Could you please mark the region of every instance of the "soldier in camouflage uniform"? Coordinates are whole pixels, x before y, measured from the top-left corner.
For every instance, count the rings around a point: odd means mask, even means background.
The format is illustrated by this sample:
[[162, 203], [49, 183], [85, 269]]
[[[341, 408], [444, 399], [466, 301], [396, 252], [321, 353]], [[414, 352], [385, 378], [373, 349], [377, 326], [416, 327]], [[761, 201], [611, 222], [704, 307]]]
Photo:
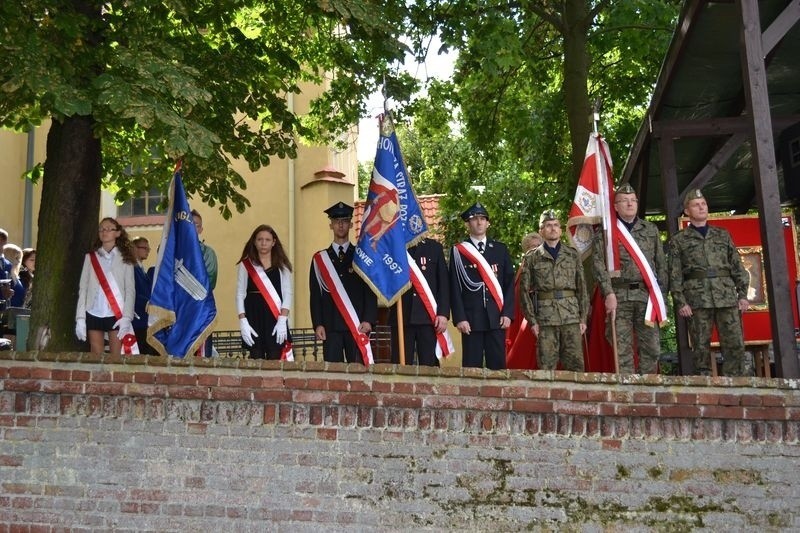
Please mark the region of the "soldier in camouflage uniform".
[[713, 323], [717, 326], [722, 353], [724, 357], [723, 372], [726, 376], [745, 376], [744, 361], [744, 346], [740, 315], [750, 305], [746, 297], [749, 279], [738, 252], [727, 230], [707, 224], [708, 210], [706, 201], [700, 189], [691, 189], [684, 198], [684, 212], [689, 218], [690, 224], [670, 239], [669, 262], [670, 290], [679, 316], [687, 318], [694, 357], [695, 373], [708, 375], [710, 371], [710, 342]]
[[585, 332], [588, 300], [580, 256], [576, 249], [561, 242], [562, 229], [558, 219], [552, 211], [545, 211], [540, 218], [539, 228], [544, 240], [543, 244], [527, 253], [523, 262], [520, 293], [523, 312], [537, 340], [537, 360], [540, 369], [555, 369], [560, 360], [564, 370], [584, 371], [582, 336]]
[[[620, 262], [620, 276], [612, 278], [605, 263], [604, 244], [604, 232], [600, 231], [595, 233], [593, 249], [593, 272], [603, 295], [607, 315], [613, 315], [616, 329], [619, 369], [622, 374], [635, 372], [633, 343], [635, 334], [639, 357], [639, 373], [656, 373], [660, 347], [659, 329], [657, 324], [646, 324], [645, 317], [649, 293], [640, 270], [622, 243], [616, 246]], [[667, 268], [665, 256], [657, 227], [652, 223], [637, 217], [638, 200], [634, 190], [627, 182], [616, 189], [614, 206], [617, 216], [627, 228], [659, 282], [658, 291], [667, 279]], [[607, 322], [607, 337], [613, 345], [610, 316]]]

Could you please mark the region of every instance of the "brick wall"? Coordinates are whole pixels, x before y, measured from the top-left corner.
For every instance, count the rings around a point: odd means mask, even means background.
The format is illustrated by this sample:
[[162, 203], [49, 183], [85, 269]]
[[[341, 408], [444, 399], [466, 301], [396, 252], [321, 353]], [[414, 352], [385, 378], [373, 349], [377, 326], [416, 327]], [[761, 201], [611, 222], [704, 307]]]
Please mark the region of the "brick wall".
[[800, 529], [797, 501], [800, 496], [800, 386], [797, 381], [655, 376], [617, 380], [614, 376], [560, 372], [492, 372], [408, 367], [270, 363], [236, 360], [121, 359], [80, 354], [8, 353], [0, 353], [0, 532], [74, 530], [240, 531], [273, 529], [308, 531], [354, 529], [461, 529], [502, 531], [526, 529], [624, 529], [686, 531], [697, 528], [737, 530]]

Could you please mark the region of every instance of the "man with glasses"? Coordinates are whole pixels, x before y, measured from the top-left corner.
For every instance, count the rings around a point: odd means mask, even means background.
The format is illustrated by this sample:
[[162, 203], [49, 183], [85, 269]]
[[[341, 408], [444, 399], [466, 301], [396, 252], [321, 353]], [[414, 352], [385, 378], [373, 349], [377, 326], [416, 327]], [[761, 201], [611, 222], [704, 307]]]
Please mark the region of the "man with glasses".
[[[203, 231], [203, 222], [202, 217], [197, 210], [192, 209], [191, 213], [196, 231], [197, 232], [202, 255], [209, 282], [209, 291], [213, 292], [217, 281], [218, 265], [217, 256], [214, 250], [202, 240], [200, 238]], [[212, 357], [212, 339], [209, 335], [203, 348], [205, 357]]]
[[147, 342], [148, 315], [146, 310], [152, 290], [152, 281], [148, 275], [143, 263], [148, 257], [151, 249], [148, 239], [144, 237], [136, 237], [132, 242], [136, 259], [136, 263], [134, 267], [135, 295], [134, 316], [132, 324], [139, 348], [141, 354], [156, 355], [155, 351]]
[[[616, 335], [620, 373], [634, 373], [651, 374], [657, 372], [658, 359], [660, 355], [660, 340], [658, 324], [654, 323], [646, 315], [650, 293], [646, 263], [655, 277], [653, 290], [658, 291], [664, 297], [661, 287], [667, 281], [667, 267], [663, 247], [657, 227], [652, 223], [638, 217], [638, 199], [635, 191], [628, 183], [619, 186], [615, 192], [614, 208], [620, 225], [616, 221], [621, 239], [613, 245], [619, 258], [619, 276], [610, 276], [614, 266], [605, 265], [605, 246], [604, 231], [599, 231], [595, 234], [593, 246], [593, 272], [603, 294], [607, 318], [607, 339], [613, 344], [611, 320], [616, 328]], [[634, 337], [638, 351], [638, 370], [634, 364]], [[622, 232], [627, 232], [623, 239]]]

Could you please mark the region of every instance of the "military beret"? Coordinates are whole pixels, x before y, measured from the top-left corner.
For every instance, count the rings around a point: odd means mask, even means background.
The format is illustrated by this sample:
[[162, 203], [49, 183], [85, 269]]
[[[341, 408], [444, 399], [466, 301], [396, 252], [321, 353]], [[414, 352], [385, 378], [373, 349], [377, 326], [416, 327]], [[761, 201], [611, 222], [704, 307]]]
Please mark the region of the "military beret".
[[540, 229], [546, 222], [554, 220], [559, 220], [557, 213], [553, 210], [545, 210], [541, 215], [539, 221]]
[[693, 188], [688, 191], [687, 192], [684, 198], [684, 202], [683, 203], [685, 209], [691, 200], [698, 199], [703, 199], [705, 198], [703, 194], [701, 189], [697, 188]]
[[351, 218], [355, 208], [342, 202], [338, 202], [324, 211], [330, 219], [347, 219]]
[[636, 194], [636, 192], [633, 188], [629, 183], [626, 182], [621, 184], [615, 189], [615, 194]]
[[487, 220], [490, 218], [488, 212], [480, 202], [477, 202], [471, 206], [463, 212], [461, 213], [461, 217], [465, 222], [477, 216], [484, 216]]

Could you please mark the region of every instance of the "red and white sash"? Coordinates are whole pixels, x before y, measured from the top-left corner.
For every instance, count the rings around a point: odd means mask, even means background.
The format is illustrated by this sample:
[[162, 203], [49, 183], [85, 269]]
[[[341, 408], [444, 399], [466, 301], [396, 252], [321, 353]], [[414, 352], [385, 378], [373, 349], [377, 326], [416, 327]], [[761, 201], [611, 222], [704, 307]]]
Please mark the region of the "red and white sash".
[[[242, 262], [247, 272], [250, 279], [257, 288], [276, 320], [280, 315], [280, 311], [282, 302], [273, 284], [266, 274], [263, 268], [256, 268], [252, 263], [249, 258], [245, 258]], [[287, 338], [283, 346], [281, 354], [281, 360], [294, 361], [291, 341]]]
[[634, 262], [637, 266], [648, 289], [648, 299], [645, 317], [645, 323], [649, 326], [667, 322], [667, 315], [665, 302], [655, 274], [640, 248], [627, 228], [621, 220], [617, 219], [617, 233], [620, 243], [627, 251]]
[[[97, 252], [88, 253], [95, 274], [106, 297], [110, 307], [117, 320], [123, 317], [121, 301], [123, 303], [123, 298], [118, 285], [112, 272], [106, 273], [102, 267], [98, 259]], [[140, 353], [137, 341], [135, 335], [131, 334], [126, 334], [121, 340], [123, 353], [127, 355], [138, 354]]]
[[[407, 251], [411, 281], [430, 319], [435, 326], [438, 305], [427, 281], [416, 262]], [[435, 351], [436, 357], [440, 360], [447, 357], [455, 351], [453, 343], [448, 331], [446, 330], [441, 333], [436, 333], [436, 342]]]
[[485, 285], [488, 289], [494, 300], [500, 312], [502, 312], [504, 303], [504, 297], [502, 289], [498, 280], [491, 267], [481, 253], [473, 246], [469, 246], [464, 242], [460, 242], [455, 245], [456, 249], [475, 266]]
[[339, 312], [351, 333], [362, 356], [363, 361], [366, 366], [374, 363], [373, 355], [368, 336], [358, 330], [360, 320], [350, 299], [326, 250], [315, 253], [313, 261], [316, 275], [321, 282], [322, 288], [330, 293]]

